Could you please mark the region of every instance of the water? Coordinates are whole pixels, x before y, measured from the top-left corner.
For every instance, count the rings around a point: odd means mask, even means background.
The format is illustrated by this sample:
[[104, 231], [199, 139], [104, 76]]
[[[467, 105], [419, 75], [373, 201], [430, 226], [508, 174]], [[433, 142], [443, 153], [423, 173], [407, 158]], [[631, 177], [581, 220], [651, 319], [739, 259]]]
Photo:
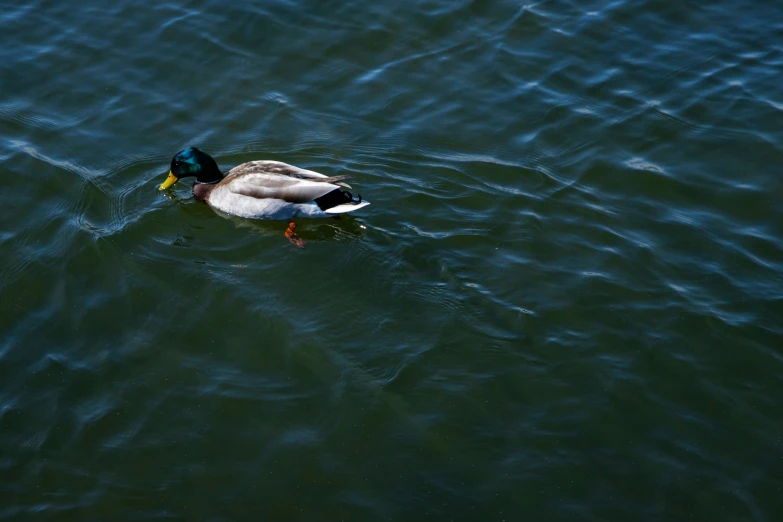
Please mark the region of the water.
[[[4, 5], [0, 18], [0, 309], [0, 518], [11, 520], [779, 520], [782, 506], [783, 292], [783, 130], [783, 7], [773, 2], [541, 2], [263, 2], [68, 3], [41, 0]], [[353, 174], [352, 186], [374, 205], [342, 220], [302, 220], [298, 226], [307, 248], [296, 250], [283, 238], [285, 224], [228, 218], [189, 198], [188, 184], [179, 184], [171, 197], [157, 191], [173, 153], [188, 145], [201, 146], [225, 169], [254, 158], [279, 160], [332, 175]]]

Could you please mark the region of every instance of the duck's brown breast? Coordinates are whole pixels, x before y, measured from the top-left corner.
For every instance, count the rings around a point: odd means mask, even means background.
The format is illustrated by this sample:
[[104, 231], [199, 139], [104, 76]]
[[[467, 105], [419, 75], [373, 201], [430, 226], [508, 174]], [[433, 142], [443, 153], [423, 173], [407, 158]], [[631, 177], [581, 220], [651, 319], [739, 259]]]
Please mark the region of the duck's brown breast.
[[198, 201], [207, 202], [210, 194], [218, 185], [217, 183], [213, 184], [199, 183], [193, 184], [192, 192], [194, 196]]

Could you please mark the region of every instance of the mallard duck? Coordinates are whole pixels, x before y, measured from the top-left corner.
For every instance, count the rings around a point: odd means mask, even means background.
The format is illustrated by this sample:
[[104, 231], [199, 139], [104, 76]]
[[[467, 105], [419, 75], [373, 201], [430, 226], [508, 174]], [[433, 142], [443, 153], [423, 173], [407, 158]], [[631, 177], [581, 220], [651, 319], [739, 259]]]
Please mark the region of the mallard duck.
[[345, 175], [331, 177], [276, 161], [252, 161], [236, 166], [224, 176], [211, 156], [195, 147], [189, 147], [177, 153], [172, 159], [167, 179], [160, 185], [159, 190], [167, 189], [183, 177], [195, 177], [191, 191], [196, 199], [228, 214], [251, 219], [288, 220], [298, 217], [314, 218], [327, 217], [360, 209], [368, 205], [360, 196], [355, 200], [351, 193], [340, 188], [352, 188], [343, 181], [352, 177]]
[[[191, 191], [196, 199], [226, 213], [245, 218], [274, 220], [292, 220], [297, 217], [327, 217], [360, 209], [368, 205], [360, 196], [355, 200], [351, 193], [340, 188], [352, 188], [343, 181], [352, 177], [345, 175], [331, 177], [276, 161], [253, 161], [241, 164], [232, 169], [224, 176], [211, 156], [195, 147], [189, 147], [177, 153], [172, 159], [167, 179], [160, 185], [159, 190], [167, 189], [183, 177], [195, 177]], [[304, 243], [295, 235], [296, 224], [291, 221], [285, 235], [292, 244], [301, 248]]]

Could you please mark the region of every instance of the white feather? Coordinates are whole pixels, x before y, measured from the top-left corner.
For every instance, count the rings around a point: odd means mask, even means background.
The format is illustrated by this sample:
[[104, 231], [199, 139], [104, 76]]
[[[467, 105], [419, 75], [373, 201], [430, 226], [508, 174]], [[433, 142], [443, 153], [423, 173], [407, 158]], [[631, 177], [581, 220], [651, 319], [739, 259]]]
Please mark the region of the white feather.
[[370, 203], [366, 201], [362, 201], [361, 203], [348, 203], [335, 206], [324, 211], [327, 214], [337, 214], [350, 212], [364, 207], [370, 204]]

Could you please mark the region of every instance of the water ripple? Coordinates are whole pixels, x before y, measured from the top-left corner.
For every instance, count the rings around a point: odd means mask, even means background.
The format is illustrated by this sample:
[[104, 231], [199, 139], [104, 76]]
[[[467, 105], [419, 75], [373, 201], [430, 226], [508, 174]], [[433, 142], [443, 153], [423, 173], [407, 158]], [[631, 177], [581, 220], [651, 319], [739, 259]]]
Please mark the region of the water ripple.
[[[128, 1], [72, 7], [40, 0], [7, 8], [1, 16], [0, 150], [4, 226], [0, 232], [0, 421], [1, 517], [55, 517], [260, 518], [409, 519], [426, 515], [444, 518], [664, 519], [769, 520], [781, 478], [768, 457], [778, 448], [783, 255], [778, 165], [783, 158], [779, 86], [781, 11], [775, 3], [682, 5], [664, 0], [583, 4], [569, 0], [521, 5], [511, 2], [318, 3], [287, 0], [266, 5], [166, 2], [148, 10]], [[347, 174], [372, 207], [357, 216], [298, 223], [306, 249], [291, 249], [283, 237], [286, 224], [233, 219], [192, 200], [185, 182], [166, 195], [156, 190], [173, 152], [187, 145], [202, 146], [226, 169], [250, 159], [270, 158], [331, 174]]]

